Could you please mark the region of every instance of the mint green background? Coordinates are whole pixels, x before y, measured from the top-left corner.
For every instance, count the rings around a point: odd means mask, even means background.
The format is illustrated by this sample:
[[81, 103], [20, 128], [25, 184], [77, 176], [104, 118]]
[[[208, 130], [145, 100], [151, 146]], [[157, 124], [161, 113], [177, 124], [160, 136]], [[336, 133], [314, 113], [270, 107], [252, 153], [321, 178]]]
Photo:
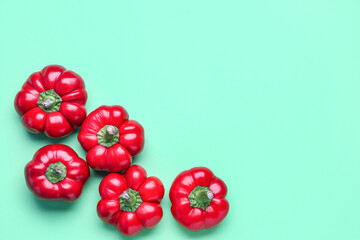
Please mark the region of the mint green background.
[[[140, 1], [24, 1], [0, 0], [0, 55], [1, 107], [0, 239], [95, 239], [125, 239], [114, 228], [104, 224], [96, 215], [96, 205], [99, 199], [98, 186], [104, 175], [92, 172], [80, 199], [73, 204], [51, 203], [37, 200], [26, 187], [23, 174], [24, 167], [38, 148], [51, 143], [69, 144], [84, 159], [85, 155], [77, 140], [77, 132], [64, 139], [49, 139], [41, 135], [30, 134], [22, 127], [21, 122], [13, 107], [13, 99], [28, 76], [48, 64], [60, 64], [80, 74], [86, 82], [89, 97], [87, 108], [89, 112], [104, 104], [110, 105], [121, 104], [127, 109], [131, 118], [140, 122], [146, 130], [145, 150], [133, 161], [162, 180], [166, 189], [163, 202], [164, 218], [153, 230], [146, 230], [133, 239], [175, 239], [310, 240], [360, 239], [359, 217], [360, 213], [360, 108], [360, 2], [356, 0], [315, 0], [293, 1], [286, 0], [258, 1], [223, 0], [171, 1], [166, 0]], [[180, 171], [201, 165], [208, 167], [228, 184], [228, 197], [231, 207], [227, 218], [216, 228], [195, 233], [184, 230], [171, 216], [168, 192], [173, 179]]]

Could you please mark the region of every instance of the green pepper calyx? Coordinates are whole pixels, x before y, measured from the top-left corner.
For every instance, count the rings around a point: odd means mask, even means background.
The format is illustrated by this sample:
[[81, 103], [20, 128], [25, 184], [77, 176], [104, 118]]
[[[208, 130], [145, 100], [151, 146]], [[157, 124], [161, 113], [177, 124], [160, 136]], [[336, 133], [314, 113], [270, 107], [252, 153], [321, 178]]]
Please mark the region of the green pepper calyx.
[[66, 178], [67, 170], [65, 165], [61, 162], [57, 162], [49, 165], [47, 169], [46, 168], [45, 176], [50, 182], [54, 184], [59, 182], [65, 179]]
[[98, 143], [108, 148], [114, 145], [119, 142], [119, 130], [116, 126], [110, 125], [105, 125], [104, 127], [100, 129], [100, 130], [97, 134], [98, 139]]
[[122, 211], [129, 212], [135, 212], [136, 210], [141, 204], [143, 202], [139, 193], [139, 192], [136, 191], [129, 188], [121, 194], [119, 198], [120, 204], [120, 208]]
[[61, 104], [63, 100], [61, 98], [54, 90], [55, 89], [50, 89], [39, 94], [39, 98], [37, 104], [39, 107], [47, 113], [59, 111], [60, 107]]
[[195, 187], [188, 196], [189, 202], [190, 200], [190, 205], [191, 207], [200, 208], [204, 210], [209, 206], [211, 202], [214, 197], [213, 192], [208, 188], [210, 187], [200, 186], [195, 186]]

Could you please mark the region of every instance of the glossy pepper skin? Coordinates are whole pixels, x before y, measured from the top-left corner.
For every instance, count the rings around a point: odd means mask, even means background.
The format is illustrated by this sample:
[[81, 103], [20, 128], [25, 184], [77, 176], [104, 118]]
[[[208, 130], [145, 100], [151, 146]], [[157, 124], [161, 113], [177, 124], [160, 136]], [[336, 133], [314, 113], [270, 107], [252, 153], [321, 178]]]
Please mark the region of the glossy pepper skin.
[[99, 191], [102, 199], [98, 202], [97, 209], [98, 216], [105, 222], [116, 227], [119, 232], [127, 236], [132, 236], [140, 233], [143, 228], [152, 228], [161, 220], [163, 213], [160, 203], [164, 195], [164, 189], [163, 185], [159, 179], [155, 177], [148, 177], [145, 169], [137, 165], [133, 165], [123, 174], [111, 173], [104, 178], [100, 184]]
[[220, 179], [216, 177], [210, 169], [203, 167], [197, 167], [181, 172], [175, 179], [170, 190], [170, 199], [172, 203], [171, 211], [175, 219], [183, 226], [189, 230], [194, 231], [199, 231], [202, 229], [208, 229], [213, 227], [220, 223], [226, 216], [229, 210], [229, 204], [225, 197], [227, 193], [227, 188], [224, 182]]
[[81, 125], [86, 116], [85, 104], [87, 99], [84, 82], [79, 75], [58, 65], [50, 65], [45, 67], [39, 72], [32, 73], [15, 97], [14, 105], [17, 112], [22, 118], [23, 125], [32, 133], [39, 133], [43, 132], [50, 137], [64, 137]]
[[75, 151], [66, 145], [58, 144], [48, 145], [43, 147], [36, 152], [33, 158], [25, 167], [25, 174], [26, 182], [30, 190], [38, 197], [44, 200], [50, 200], [65, 201], [69, 202], [74, 201], [80, 196], [83, 186], [86, 182], [90, 174], [88, 166], [84, 160], [78, 157]]
[[121, 172], [127, 169], [132, 164], [132, 157], [138, 154], [142, 151], [144, 144], [144, 129], [139, 123], [133, 120], [128, 120], [129, 116], [127, 112], [123, 107], [115, 105], [116, 106], [102, 106], [90, 113], [83, 123], [81, 130], [78, 136], [79, 141], [84, 150], [88, 152], [86, 158], [87, 161], [90, 167], [96, 170], [115, 172]]

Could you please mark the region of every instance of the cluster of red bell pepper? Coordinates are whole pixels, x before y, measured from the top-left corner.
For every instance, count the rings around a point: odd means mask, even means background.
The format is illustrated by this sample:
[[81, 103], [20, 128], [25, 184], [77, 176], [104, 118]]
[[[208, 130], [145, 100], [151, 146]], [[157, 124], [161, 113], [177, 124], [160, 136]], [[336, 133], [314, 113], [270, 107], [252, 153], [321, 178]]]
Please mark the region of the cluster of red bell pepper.
[[[148, 177], [145, 169], [137, 165], [131, 165], [133, 157], [141, 152], [144, 146], [144, 128], [137, 122], [129, 119], [129, 114], [122, 106], [102, 106], [92, 112], [87, 117], [85, 106], [87, 95], [84, 82], [79, 75], [58, 65], [50, 65], [38, 72], [32, 74], [24, 84], [21, 90], [15, 97], [15, 109], [21, 117], [23, 125], [32, 133], [39, 133], [43, 132], [50, 137], [63, 137], [71, 133], [74, 129], [81, 127], [78, 139], [82, 147], [87, 153], [85, 161], [78, 156], [75, 151], [68, 146], [59, 144], [48, 145], [38, 150], [31, 161], [25, 166], [25, 179], [30, 190], [38, 197], [45, 200], [75, 201], [81, 195], [82, 189], [90, 175], [89, 166], [95, 170], [111, 172], [101, 182], [99, 188], [101, 199], [98, 203], [97, 208], [98, 216], [105, 222], [116, 227], [119, 232], [128, 236], [136, 235], [144, 228], [152, 228], [161, 220], [163, 213], [160, 203], [164, 195], [164, 187], [161, 181], [155, 177]], [[212, 228], [222, 221], [228, 213], [229, 205], [225, 197], [227, 193], [227, 188], [224, 182], [213, 174], [207, 167], [197, 167], [180, 173], [175, 179], [170, 189], [171, 211], [175, 219], [183, 226], [192, 231], [199, 231], [204, 228]]]

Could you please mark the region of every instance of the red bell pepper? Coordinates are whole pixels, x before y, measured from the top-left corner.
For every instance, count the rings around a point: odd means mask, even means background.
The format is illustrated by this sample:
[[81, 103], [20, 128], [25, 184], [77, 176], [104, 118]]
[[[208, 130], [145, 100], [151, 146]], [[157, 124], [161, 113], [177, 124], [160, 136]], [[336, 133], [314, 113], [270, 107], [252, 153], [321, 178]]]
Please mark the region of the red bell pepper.
[[54, 145], [48, 145], [43, 147], [36, 152], [32, 160], [25, 166], [25, 176], [28, 187], [37, 197], [46, 200], [75, 201], [81, 194], [83, 186], [89, 177], [90, 173], [88, 166], [84, 160], [78, 157], [75, 151], [68, 146], [60, 144], [56, 144]]
[[58, 65], [49, 65], [42, 69], [42, 71], [33, 73], [24, 84], [21, 91], [16, 95], [14, 104], [17, 112], [22, 118], [23, 125], [32, 133], [39, 133], [43, 132], [50, 137], [64, 137], [81, 125], [86, 116], [85, 104], [87, 99], [87, 95], [84, 83], [81, 77], [76, 73], [67, 70], [63, 67]]
[[227, 192], [227, 188], [224, 182], [213, 174], [212, 171], [204, 167], [198, 167], [182, 172], [175, 178], [170, 190], [170, 199], [172, 203], [171, 211], [175, 219], [183, 226], [189, 230], [194, 231], [199, 231], [204, 228], [207, 229], [214, 227], [222, 221], [228, 213], [229, 207], [228, 201], [225, 198]]
[[164, 188], [162, 183], [157, 177], [148, 177], [145, 169], [137, 165], [133, 165], [123, 174], [111, 173], [104, 178], [100, 184], [99, 191], [102, 199], [98, 202], [97, 209], [98, 216], [106, 223], [115, 226], [120, 233], [128, 236], [132, 236], [140, 233], [143, 228], [152, 228], [161, 220], [163, 213], [160, 203], [164, 195]]
[[132, 156], [136, 155], [142, 151], [144, 144], [144, 129], [139, 123], [133, 120], [128, 120], [128, 113], [122, 106], [102, 106], [90, 113], [83, 123], [81, 130], [78, 136], [78, 140], [85, 151], [88, 151], [86, 159], [90, 167], [96, 170], [99, 170], [113, 172], [120, 172], [125, 170], [132, 164]]

